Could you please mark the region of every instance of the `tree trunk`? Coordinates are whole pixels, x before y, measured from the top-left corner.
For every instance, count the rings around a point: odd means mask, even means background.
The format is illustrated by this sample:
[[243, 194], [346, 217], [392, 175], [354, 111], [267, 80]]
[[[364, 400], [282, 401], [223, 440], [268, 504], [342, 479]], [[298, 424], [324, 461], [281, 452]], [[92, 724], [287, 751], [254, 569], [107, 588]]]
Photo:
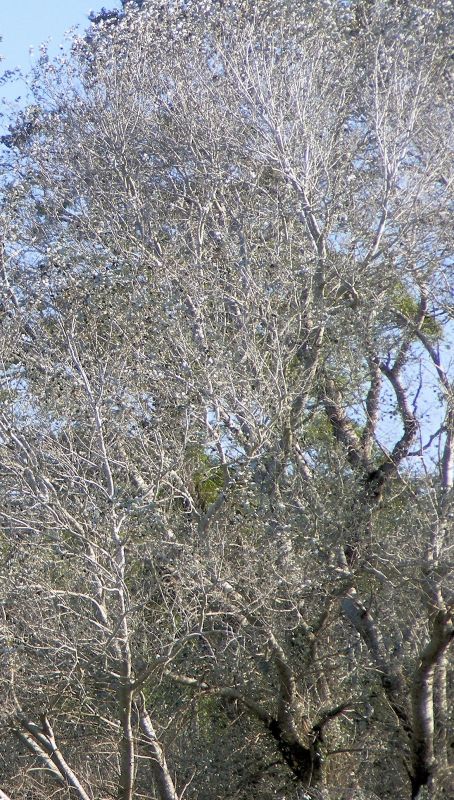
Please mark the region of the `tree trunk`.
[[434, 673], [454, 635], [454, 628], [448, 615], [444, 610], [440, 610], [434, 620], [431, 638], [421, 654], [419, 663], [414, 673], [411, 692], [413, 727], [411, 740], [412, 762], [412, 799], [417, 797], [419, 792], [422, 787], [430, 784], [434, 777], [436, 768], [434, 745]]
[[298, 780], [306, 787], [317, 785], [321, 780], [322, 776], [321, 769], [321, 761], [320, 756], [315, 746], [306, 746], [298, 739], [290, 739], [286, 737], [280, 725], [276, 720], [272, 720], [268, 726], [270, 732], [277, 744], [279, 750], [285, 762]]
[[169, 770], [163, 750], [157, 739], [155, 731], [149, 715], [147, 711], [143, 695], [140, 695], [138, 703], [139, 710], [140, 726], [144, 736], [145, 742], [151, 754], [151, 764], [153, 775], [159, 795], [160, 800], [179, 800], [179, 798]]
[[120, 774], [118, 794], [119, 800], [131, 800], [132, 796], [134, 777], [134, 738], [131, 719], [132, 715], [132, 691], [129, 678], [125, 677], [119, 691], [120, 713], [120, 724], [122, 733], [122, 737], [120, 747]]

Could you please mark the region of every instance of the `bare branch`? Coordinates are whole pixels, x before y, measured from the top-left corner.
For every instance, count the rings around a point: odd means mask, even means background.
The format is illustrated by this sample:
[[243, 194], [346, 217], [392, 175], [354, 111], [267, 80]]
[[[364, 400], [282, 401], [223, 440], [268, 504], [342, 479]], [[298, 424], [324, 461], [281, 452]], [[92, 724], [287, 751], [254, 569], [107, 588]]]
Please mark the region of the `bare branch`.
[[66, 762], [56, 743], [53, 731], [46, 716], [42, 714], [42, 724], [41, 728], [24, 717], [20, 717], [20, 722], [25, 731], [18, 731], [18, 735], [24, 742], [40, 759], [51, 774], [61, 782], [72, 788], [79, 800], [92, 800], [87, 793], [73, 771]]

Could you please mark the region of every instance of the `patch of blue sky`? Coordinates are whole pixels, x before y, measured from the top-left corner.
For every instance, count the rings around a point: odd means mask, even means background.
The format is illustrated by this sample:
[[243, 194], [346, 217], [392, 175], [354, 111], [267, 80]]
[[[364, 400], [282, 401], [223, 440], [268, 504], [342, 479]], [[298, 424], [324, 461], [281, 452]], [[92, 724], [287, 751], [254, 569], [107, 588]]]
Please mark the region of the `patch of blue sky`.
[[[8, 107], [12, 103], [19, 103], [25, 106], [30, 96], [27, 77], [41, 54], [41, 45], [47, 44], [49, 57], [53, 58], [67, 48], [66, 34], [76, 27], [81, 32], [89, 26], [90, 0], [68, 0], [64, 3], [59, 0], [23, 0], [18, 3], [8, 3], [4, 0], [0, 5], [0, 95], [3, 107], [0, 119], [0, 129], [7, 127], [4, 120]], [[105, 4], [112, 10], [121, 8], [121, 0], [110, 0]], [[2, 81], [1, 77], [5, 72], [13, 74], [12, 80]], [[97, 4], [93, 10], [98, 10]]]

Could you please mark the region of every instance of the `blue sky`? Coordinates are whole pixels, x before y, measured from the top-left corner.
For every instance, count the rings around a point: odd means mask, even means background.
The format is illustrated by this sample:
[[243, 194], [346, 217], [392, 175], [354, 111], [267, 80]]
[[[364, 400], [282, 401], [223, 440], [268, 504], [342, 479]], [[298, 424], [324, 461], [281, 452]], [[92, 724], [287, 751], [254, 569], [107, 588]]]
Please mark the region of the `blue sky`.
[[[14, 0], [0, 0], [0, 76], [7, 70], [13, 70], [18, 67], [25, 73], [29, 71], [39, 51], [40, 43], [49, 42], [49, 53], [56, 56], [64, 39], [65, 32], [73, 26], [78, 25], [82, 30], [88, 26], [88, 15], [91, 9], [97, 11], [103, 6], [109, 9], [121, 8], [121, 0]], [[7, 105], [19, 97], [19, 102], [25, 104], [27, 92], [24, 82], [19, 79], [0, 86], [0, 134], [7, 128]]]
[[37, 49], [41, 43], [50, 37], [52, 41], [51, 49], [56, 52], [64, 36], [64, 32], [73, 25], [81, 24], [82, 28], [88, 24], [87, 16], [91, 9], [96, 10], [103, 6], [110, 9], [122, 7], [119, 0], [102, 0], [98, 3], [94, 0], [15, 0], [0, 0], [0, 34], [4, 40], [0, 43], [0, 53], [5, 57], [0, 69], [11, 69], [19, 65], [23, 70], [29, 68], [32, 62], [29, 52], [30, 45]]
[[[91, 9], [97, 11], [103, 6], [110, 9], [121, 8], [121, 0], [57, 0], [0, 0], [0, 57], [0, 76], [7, 70], [12, 70], [18, 67], [24, 72], [28, 72], [39, 51], [40, 44], [49, 41], [49, 52], [53, 55], [57, 54], [64, 39], [65, 32], [74, 25], [78, 25], [83, 29], [88, 26], [88, 15]], [[19, 80], [0, 87], [0, 99], [10, 101], [20, 96], [23, 103], [26, 95], [26, 90], [23, 82]], [[0, 127], [5, 127], [0, 122]]]

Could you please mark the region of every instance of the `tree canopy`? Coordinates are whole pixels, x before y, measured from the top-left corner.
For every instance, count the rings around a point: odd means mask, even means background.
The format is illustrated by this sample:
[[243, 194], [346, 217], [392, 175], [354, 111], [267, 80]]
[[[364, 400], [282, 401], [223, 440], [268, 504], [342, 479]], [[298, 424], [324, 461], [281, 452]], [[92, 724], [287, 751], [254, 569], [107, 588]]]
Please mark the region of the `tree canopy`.
[[320, 800], [448, 799], [453, 791], [453, 673], [449, 647], [453, 638], [453, 339], [452, 96], [449, 43], [453, 25], [451, 3], [212, 0], [165, 2], [128, 0], [121, 11], [96, 13], [86, 34], [72, 37], [70, 53], [52, 61], [44, 52], [32, 76], [34, 102], [17, 114], [2, 141], [0, 355], [0, 630], [2, 722], [0, 799], [51, 800], [313, 799]]

